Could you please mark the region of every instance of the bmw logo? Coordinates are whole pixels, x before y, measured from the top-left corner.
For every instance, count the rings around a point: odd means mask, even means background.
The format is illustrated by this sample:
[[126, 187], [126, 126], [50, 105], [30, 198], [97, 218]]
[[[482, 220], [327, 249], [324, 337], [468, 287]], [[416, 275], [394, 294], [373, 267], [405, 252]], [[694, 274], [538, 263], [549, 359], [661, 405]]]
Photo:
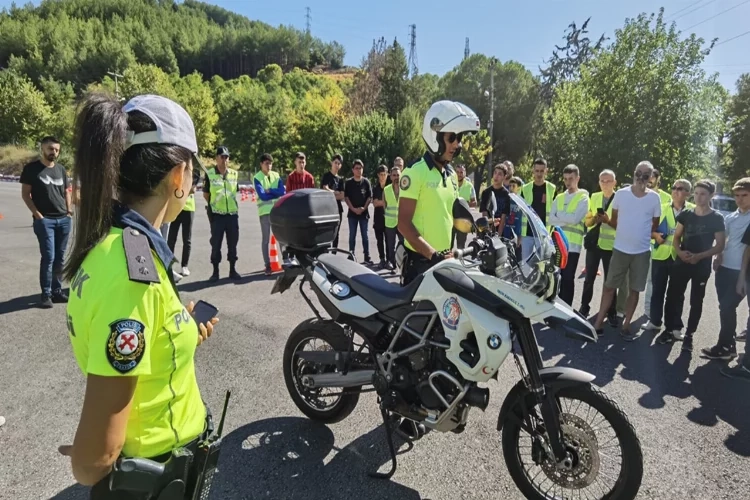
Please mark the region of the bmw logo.
[[502, 342], [500, 337], [496, 334], [493, 334], [488, 338], [487, 343], [490, 349], [495, 350], [499, 348], [501, 346]]
[[346, 298], [350, 293], [350, 287], [346, 283], [340, 282], [336, 282], [331, 286], [330, 291], [333, 295], [339, 298]]

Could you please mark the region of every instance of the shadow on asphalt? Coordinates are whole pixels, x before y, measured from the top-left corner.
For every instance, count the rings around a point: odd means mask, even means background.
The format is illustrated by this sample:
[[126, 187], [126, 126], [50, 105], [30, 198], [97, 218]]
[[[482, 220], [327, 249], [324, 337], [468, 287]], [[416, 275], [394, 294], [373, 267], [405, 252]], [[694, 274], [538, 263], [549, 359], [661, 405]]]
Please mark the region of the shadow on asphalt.
[[[339, 499], [380, 500], [424, 500], [417, 491], [392, 481], [373, 479], [366, 474], [376, 469], [387, 471], [391, 464], [382, 424], [342, 449], [335, 448], [333, 432], [326, 426], [301, 417], [278, 417], [254, 422], [238, 428], [224, 437], [219, 465], [210, 494], [210, 499], [270, 499], [275, 500], [318, 499], [335, 500]], [[87, 500], [90, 489], [76, 484], [55, 495], [51, 500]], [[324, 460], [333, 449], [337, 452], [327, 464]], [[394, 444], [404, 449], [404, 442], [395, 437]]]
[[177, 287], [180, 292], [194, 292], [214, 287], [228, 284], [241, 285], [255, 282], [275, 280], [280, 273], [275, 274], [270, 276], [266, 276], [263, 271], [242, 275], [241, 280], [232, 280], [227, 277], [220, 278], [217, 282], [211, 282], [207, 279], [202, 281], [193, 281], [185, 283], [178, 283]]
[[[387, 471], [390, 466], [390, 458], [382, 425], [361, 436], [343, 449], [335, 448], [333, 432], [326, 426], [301, 417], [281, 417], [253, 422], [237, 429], [224, 438], [219, 473], [212, 489], [211, 498], [318, 499], [352, 499], [373, 500], [382, 499], [417, 500], [422, 498], [417, 491], [392, 481], [369, 478], [367, 473], [376, 470]], [[337, 453], [327, 464], [324, 460], [334, 448]], [[395, 446], [404, 445], [396, 437]]]
[[[690, 374], [690, 364], [692, 357], [699, 356], [699, 352], [681, 351], [681, 343], [665, 344], [654, 344], [655, 333], [641, 331], [642, 335], [634, 342], [626, 342], [619, 336], [619, 330], [606, 326], [605, 333], [597, 343], [586, 344], [573, 341], [546, 328], [535, 328], [545, 362], [562, 354], [556, 366], [568, 366], [586, 371], [596, 376], [594, 384], [602, 388], [611, 383], [621, 366], [620, 375], [623, 379], [642, 383], [650, 389], [638, 399], [641, 406], [648, 409], [658, 410], [665, 406], [667, 396], [683, 399], [694, 396], [700, 405], [687, 413], [686, 417], [691, 421], [700, 425], [715, 426], [720, 419], [733, 427], [737, 431], [726, 439], [725, 446], [731, 451], [742, 456], [750, 456], [750, 400], [741, 396], [746, 389], [742, 383], [722, 376], [718, 371], [725, 363], [705, 360]], [[679, 356], [672, 362], [668, 361], [672, 349], [680, 349]], [[640, 328], [646, 321], [645, 316], [632, 323], [633, 328]]]
[[[17, 297], [8, 301], [0, 303], [0, 315], [8, 314], [30, 309], [39, 308], [39, 306], [41, 295], [41, 291], [40, 293], [21, 297]], [[64, 289], [64, 293], [69, 293], [69, 289]]]

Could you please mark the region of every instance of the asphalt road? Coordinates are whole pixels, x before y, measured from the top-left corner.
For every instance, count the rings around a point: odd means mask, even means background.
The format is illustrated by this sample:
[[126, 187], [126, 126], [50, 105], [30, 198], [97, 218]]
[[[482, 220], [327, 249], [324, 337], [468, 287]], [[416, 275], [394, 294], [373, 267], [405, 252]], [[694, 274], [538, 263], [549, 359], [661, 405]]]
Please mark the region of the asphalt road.
[[[224, 279], [214, 286], [205, 281], [210, 276], [208, 223], [199, 199], [193, 236], [192, 275], [179, 284], [185, 301], [203, 298], [219, 306], [221, 321], [214, 336], [199, 348], [196, 360], [202, 395], [216, 413], [220, 410], [225, 390], [232, 390], [220, 472], [211, 499], [477, 499], [522, 498], [505, 469], [495, 428], [500, 404], [519, 376], [511, 361], [500, 370], [499, 382], [491, 381], [491, 404], [485, 413], [473, 409], [467, 429], [462, 435], [432, 433], [399, 456], [399, 470], [389, 483], [369, 478], [365, 472], [378, 468], [387, 471], [388, 453], [374, 395], [363, 395], [355, 412], [346, 421], [326, 428], [304, 418], [289, 399], [283, 381], [281, 362], [285, 340], [295, 325], [312, 315], [296, 288], [280, 296], [269, 294], [274, 281], [262, 275], [259, 223], [254, 203], [242, 202], [238, 269], [245, 277], [239, 284]], [[645, 454], [645, 476], [639, 499], [746, 498], [750, 487], [750, 402], [748, 386], [719, 375], [720, 363], [699, 359], [698, 350], [715, 342], [718, 330], [718, 309], [712, 277], [695, 351], [691, 356], [674, 347], [651, 344], [654, 335], [646, 334], [634, 343], [626, 343], [611, 330], [597, 344], [585, 346], [546, 329], [538, 335], [546, 364], [570, 366], [596, 374], [595, 383], [621, 404], [635, 425]], [[75, 363], [66, 333], [65, 308], [37, 309], [39, 249], [17, 184], [1, 183], [0, 192], [0, 263], [0, 313], [4, 327], [0, 337], [0, 414], [8, 419], [0, 431], [0, 499], [66, 499], [87, 499], [87, 490], [75, 484], [68, 460], [57, 453], [57, 446], [72, 443], [83, 395], [84, 380]], [[740, 325], [747, 319], [746, 306], [741, 307]], [[347, 242], [347, 227], [342, 230], [342, 242]], [[221, 272], [225, 278], [229, 268], [224, 262]], [[371, 246], [376, 257], [375, 242], [371, 231]]]

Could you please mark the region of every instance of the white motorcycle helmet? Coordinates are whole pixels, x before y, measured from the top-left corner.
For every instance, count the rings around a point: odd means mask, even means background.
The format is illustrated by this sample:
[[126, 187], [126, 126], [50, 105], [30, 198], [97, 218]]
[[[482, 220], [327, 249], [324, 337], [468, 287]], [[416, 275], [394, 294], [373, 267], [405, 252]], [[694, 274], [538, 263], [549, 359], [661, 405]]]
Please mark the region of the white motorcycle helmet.
[[444, 153], [445, 146], [443, 141], [439, 139], [439, 134], [447, 133], [464, 134], [473, 134], [478, 132], [480, 128], [480, 121], [475, 112], [462, 103], [448, 100], [434, 102], [424, 117], [422, 136], [430, 152], [434, 155], [439, 157]]

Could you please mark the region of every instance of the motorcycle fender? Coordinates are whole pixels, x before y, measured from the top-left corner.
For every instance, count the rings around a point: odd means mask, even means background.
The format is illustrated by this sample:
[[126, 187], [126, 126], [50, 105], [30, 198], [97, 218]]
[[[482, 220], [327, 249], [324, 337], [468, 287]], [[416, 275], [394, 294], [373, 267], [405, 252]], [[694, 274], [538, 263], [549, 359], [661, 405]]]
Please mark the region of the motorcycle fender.
[[[590, 384], [595, 378], [595, 376], [585, 371], [567, 367], [548, 367], [539, 370], [540, 376], [543, 383], [546, 388], [554, 393], [563, 388], [578, 385]], [[523, 381], [519, 381], [509, 392], [505, 399], [501, 408], [498, 419], [497, 430], [501, 432], [504, 422], [510, 418], [523, 418], [522, 408], [534, 406], [536, 403], [535, 395], [529, 392]]]

